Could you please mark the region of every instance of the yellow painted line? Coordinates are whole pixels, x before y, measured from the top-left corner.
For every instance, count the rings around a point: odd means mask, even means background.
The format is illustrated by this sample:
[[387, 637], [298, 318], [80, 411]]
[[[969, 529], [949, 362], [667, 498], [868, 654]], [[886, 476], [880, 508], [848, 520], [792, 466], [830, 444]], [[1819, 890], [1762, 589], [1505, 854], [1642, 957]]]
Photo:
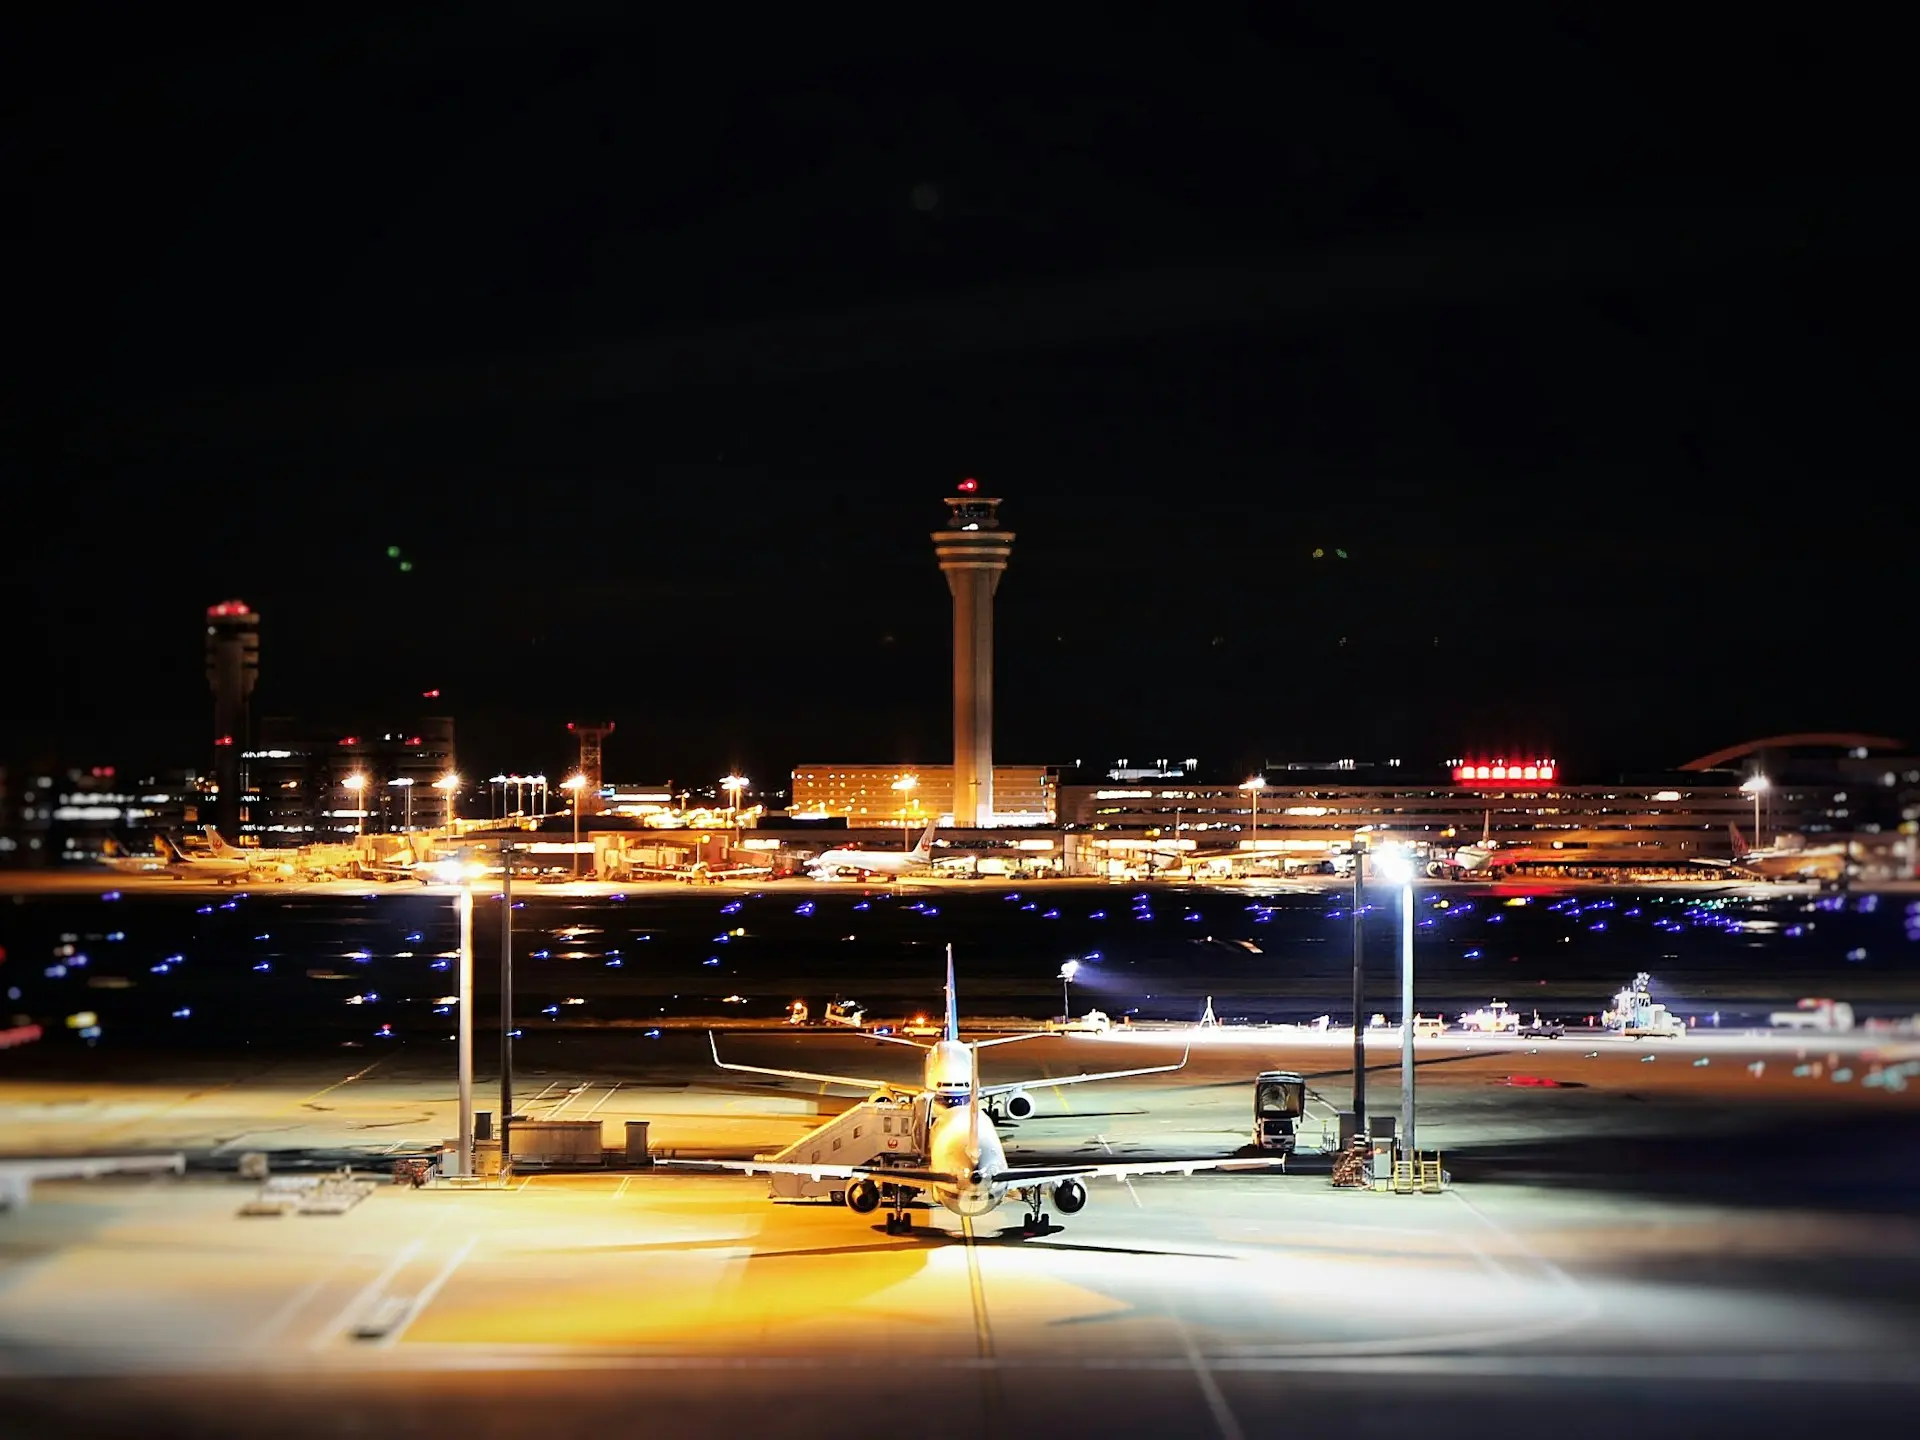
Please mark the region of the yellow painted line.
[[987, 1315], [983, 1276], [980, 1269], [975, 1230], [971, 1218], [963, 1216], [959, 1222], [964, 1239], [973, 1320], [979, 1359], [990, 1360], [995, 1359], [990, 1327]]
[[363, 1077], [385, 1062], [384, 1058], [371, 1063], [359, 1071], [315, 1092], [297, 1103], [301, 1106], [305, 1106], [324, 1095], [355, 1081]]

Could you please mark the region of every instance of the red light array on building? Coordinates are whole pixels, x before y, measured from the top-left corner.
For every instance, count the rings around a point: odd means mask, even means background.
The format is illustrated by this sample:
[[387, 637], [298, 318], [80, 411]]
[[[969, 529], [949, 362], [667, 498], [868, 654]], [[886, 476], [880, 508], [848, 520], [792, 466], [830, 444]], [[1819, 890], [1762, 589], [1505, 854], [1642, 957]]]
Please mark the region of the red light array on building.
[[217, 737], [214, 742], [216, 746], [232, 746], [235, 742], [231, 735]]
[[359, 744], [359, 737], [350, 736], [344, 737], [338, 743], [343, 746], [353, 746]]
[[1507, 785], [1553, 784], [1557, 777], [1557, 765], [1549, 759], [1514, 763], [1499, 760], [1482, 762], [1462, 762], [1453, 768], [1453, 777], [1457, 783], [1474, 784], [1497, 782]]
[[246, 603], [238, 600], [229, 600], [207, 608], [207, 615], [210, 619], [227, 617], [246, 616], [252, 613]]

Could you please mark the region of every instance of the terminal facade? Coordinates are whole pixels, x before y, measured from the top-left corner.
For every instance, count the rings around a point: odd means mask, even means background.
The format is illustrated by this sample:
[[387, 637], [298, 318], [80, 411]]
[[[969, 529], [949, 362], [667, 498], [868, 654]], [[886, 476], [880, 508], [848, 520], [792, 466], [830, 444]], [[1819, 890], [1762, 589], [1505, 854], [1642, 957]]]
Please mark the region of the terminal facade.
[[437, 782], [456, 772], [453, 719], [442, 716], [423, 716], [364, 730], [312, 725], [289, 717], [268, 716], [259, 723], [259, 744], [245, 755], [249, 786], [240, 834], [268, 847], [347, 841], [364, 834], [447, 829], [457, 797]]
[[[901, 765], [810, 763], [796, 766], [792, 771], [788, 813], [793, 816], [843, 819], [848, 828], [922, 828], [931, 821], [974, 828], [973, 818], [957, 821], [955, 809], [955, 770], [951, 764]], [[991, 826], [1052, 825], [1056, 820], [1055, 773], [1045, 765], [994, 765], [992, 771], [993, 816], [984, 823]]]

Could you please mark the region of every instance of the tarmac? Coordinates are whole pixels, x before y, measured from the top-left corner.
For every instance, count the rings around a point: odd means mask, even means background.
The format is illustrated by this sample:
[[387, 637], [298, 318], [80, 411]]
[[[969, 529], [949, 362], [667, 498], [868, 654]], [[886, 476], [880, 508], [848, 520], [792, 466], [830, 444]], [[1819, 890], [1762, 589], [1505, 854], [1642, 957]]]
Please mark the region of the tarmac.
[[[1237, 1437], [1327, 1423], [1361, 1435], [1458, 1424], [1551, 1426], [1563, 1434], [1782, 1432], [1811, 1423], [1886, 1423], [1920, 1397], [1920, 1221], [1914, 1218], [1919, 1090], [1864, 1083], [1920, 1056], [1911, 1043], [1714, 1036], [1672, 1041], [1422, 1042], [1418, 1131], [1452, 1175], [1441, 1194], [1334, 1190], [1323, 1159], [1303, 1155], [1286, 1172], [1096, 1181], [1086, 1210], [1028, 1238], [1013, 1205], [973, 1223], [923, 1209], [910, 1236], [832, 1204], [772, 1205], [763, 1180], [684, 1169], [524, 1175], [491, 1187], [381, 1185], [342, 1214], [241, 1216], [258, 1189], [230, 1169], [244, 1150], [268, 1150], [282, 1169], [318, 1154], [378, 1168], [452, 1133], [452, 1079], [432, 1055], [125, 1065], [112, 1087], [49, 1072], [0, 1083], [0, 1132], [20, 1151], [180, 1149], [193, 1161], [187, 1176], [40, 1183], [28, 1208], [0, 1215], [0, 1367], [10, 1436], [138, 1427], [143, 1435], [570, 1430], [618, 1424], [837, 1436], [880, 1425], [939, 1435], [1030, 1425]], [[1012, 1156], [1221, 1156], [1247, 1145], [1254, 1072], [1293, 1067], [1313, 1077], [1309, 1148], [1351, 1098], [1349, 1033], [1203, 1035], [1176, 1074], [1036, 1092], [1037, 1114], [1006, 1131]], [[525, 1047], [516, 1108], [533, 1117], [601, 1118], [609, 1146], [642, 1117], [660, 1154], [748, 1155], [781, 1146], [857, 1096], [812, 1084], [741, 1084], [713, 1069], [703, 1035], [669, 1035], [646, 1046], [586, 1048], [563, 1036]], [[1178, 1060], [1185, 1036], [1063, 1037], [985, 1051], [988, 1081]], [[728, 1059], [908, 1078], [913, 1054], [846, 1034], [723, 1036]], [[1398, 1110], [1398, 1052], [1374, 1043], [1368, 1092], [1376, 1109]]]

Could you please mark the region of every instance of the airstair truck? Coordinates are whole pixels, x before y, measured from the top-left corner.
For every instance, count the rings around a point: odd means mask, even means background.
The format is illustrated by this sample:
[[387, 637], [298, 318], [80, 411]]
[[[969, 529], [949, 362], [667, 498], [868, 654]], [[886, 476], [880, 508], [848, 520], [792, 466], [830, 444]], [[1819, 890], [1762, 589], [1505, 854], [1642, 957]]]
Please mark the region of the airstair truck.
[[[925, 1099], [879, 1094], [832, 1119], [776, 1154], [758, 1157], [776, 1163], [796, 1165], [815, 1163], [835, 1167], [892, 1163], [910, 1167], [924, 1162], [927, 1105]], [[846, 1203], [851, 1182], [841, 1178], [814, 1179], [803, 1174], [779, 1173], [770, 1177], [769, 1198], [776, 1201], [807, 1201], [828, 1198], [835, 1203]]]

